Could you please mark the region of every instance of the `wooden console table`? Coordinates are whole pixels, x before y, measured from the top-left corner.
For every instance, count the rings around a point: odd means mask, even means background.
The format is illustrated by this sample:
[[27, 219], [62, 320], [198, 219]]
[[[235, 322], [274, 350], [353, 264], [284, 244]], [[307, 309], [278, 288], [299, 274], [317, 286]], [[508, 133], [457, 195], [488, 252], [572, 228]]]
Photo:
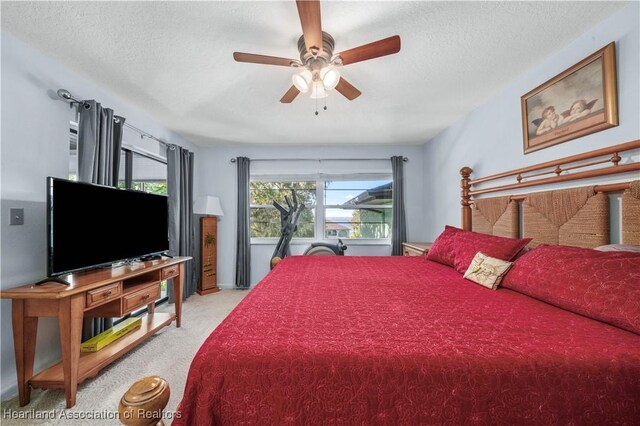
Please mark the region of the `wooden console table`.
[[[62, 277], [69, 282], [69, 286], [51, 282], [39, 285], [27, 285], [0, 291], [0, 298], [12, 300], [12, 320], [20, 407], [30, 403], [30, 387], [40, 388], [65, 389], [67, 409], [76, 404], [77, 385], [86, 379], [97, 375], [100, 370], [132, 349], [175, 319], [176, 326], [180, 328], [185, 263], [191, 257], [176, 257], [174, 258], [134, 263], [112, 268], [106, 268], [67, 275]], [[120, 317], [147, 305], [149, 314], [144, 317], [140, 328], [129, 333], [100, 351], [80, 353], [83, 317]], [[38, 317], [58, 317], [63, 361], [33, 375]], [[160, 296], [160, 281], [173, 278], [175, 302], [175, 313], [154, 313], [154, 303]]]

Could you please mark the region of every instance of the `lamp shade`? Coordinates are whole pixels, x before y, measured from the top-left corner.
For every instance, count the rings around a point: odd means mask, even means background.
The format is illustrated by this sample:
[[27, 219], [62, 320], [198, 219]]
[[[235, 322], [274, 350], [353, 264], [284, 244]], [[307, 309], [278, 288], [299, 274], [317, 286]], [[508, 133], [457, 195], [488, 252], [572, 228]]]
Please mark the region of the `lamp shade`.
[[312, 80], [312, 73], [308, 70], [304, 70], [300, 73], [292, 76], [292, 81], [294, 85], [300, 92], [304, 93], [308, 93]]
[[221, 207], [220, 201], [218, 197], [210, 196], [201, 196], [197, 197], [194, 203], [193, 210], [195, 214], [199, 214], [217, 216], [223, 216], [223, 211]]
[[324, 88], [327, 90], [331, 90], [335, 88], [339, 82], [341, 77], [339, 72], [335, 69], [326, 67], [320, 71], [320, 76], [323, 82]]
[[324, 87], [323, 82], [319, 80], [320, 81], [317, 81], [313, 82], [312, 90], [310, 96], [311, 99], [318, 99], [328, 97], [328, 95]]

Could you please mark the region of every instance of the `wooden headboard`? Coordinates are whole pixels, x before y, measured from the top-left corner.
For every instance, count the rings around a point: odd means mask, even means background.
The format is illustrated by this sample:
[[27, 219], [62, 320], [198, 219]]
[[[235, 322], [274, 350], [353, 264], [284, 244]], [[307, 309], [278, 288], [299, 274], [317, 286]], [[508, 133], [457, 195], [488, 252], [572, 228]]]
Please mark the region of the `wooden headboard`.
[[[532, 246], [544, 243], [592, 247], [609, 244], [610, 212], [608, 192], [623, 192], [622, 199], [621, 225], [622, 243], [640, 245], [640, 174], [632, 173], [640, 170], [640, 160], [632, 158], [640, 154], [640, 139], [629, 142], [476, 179], [471, 179], [472, 169], [468, 166], [460, 170], [461, 178], [462, 229], [510, 237], [533, 237]], [[496, 192], [505, 192], [542, 185], [625, 173], [631, 176], [629, 181], [620, 183], [597, 185], [522, 194], [504, 195], [488, 198], [478, 196]], [[515, 177], [515, 182], [490, 186], [485, 183]], [[630, 157], [623, 162], [622, 154]]]

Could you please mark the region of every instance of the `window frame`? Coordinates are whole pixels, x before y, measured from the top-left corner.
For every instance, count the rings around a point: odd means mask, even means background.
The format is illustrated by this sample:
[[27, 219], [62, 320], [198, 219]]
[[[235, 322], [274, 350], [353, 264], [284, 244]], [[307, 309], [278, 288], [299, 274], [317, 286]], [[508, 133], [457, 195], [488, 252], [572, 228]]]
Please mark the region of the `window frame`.
[[[331, 205], [325, 205], [325, 183], [328, 181], [357, 181], [357, 177], [346, 179], [344, 176], [334, 177], [327, 175], [319, 177], [314, 177], [302, 175], [297, 176], [293, 175], [282, 176], [272, 175], [255, 175], [250, 177], [250, 182], [256, 181], [269, 182], [293, 182], [312, 181], [316, 183], [315, 224], [314, 233], [316, 235], [312, 238], [303, 238], [295, 237], [291, 239], [290, 245], [308, 245], [313, 242], [335, 243], [342, 237], [325, 237], [325, 230], [326, 210], [330, 208], [341, 208], [341, 206]], [[391, 237], [378, 239], [366, 238], [342, 238], [346, 244], [357, 246], [391, 246]], [[279, 237], [250, 237], [250, 245], [273, 245], [277, 243]], [[383, 180], [390, 179], [390, 174], [381, 173], [371, 174], [372, 177], [360, 180], [366, 181]], [[365, 208], [385, 208], [393, 211], [393, 207], [367, 204], [354, 205], [354, 209]], [[274, 208], [276, 207], [249, 204], [250, 209], [260, 207]]]
[[[250, 184], [253, 182], [314, 182], [316, 185], [316, 203], [309, 208], [315, 210], [314, 221], [314, 236], [309, 238], [298, 237], [294, 237], [290, 240], [292, 245], [299, 244], [307, 244], [316, 241], [318, 218], [317, 214], [318, 206], [317, 200], [318, 193], [317, 180], [302, 176], [299, 178], [282, 178], [267, 176], [250, 176]], [[271, 245], [276, 244], [280, 237], [250, 237], [250, 244], [261, 245]], [[272, 205], [250, 204], [249, 207], [250, 212], [252, 208], [263, 208], [276, 210], [276, 207]]]

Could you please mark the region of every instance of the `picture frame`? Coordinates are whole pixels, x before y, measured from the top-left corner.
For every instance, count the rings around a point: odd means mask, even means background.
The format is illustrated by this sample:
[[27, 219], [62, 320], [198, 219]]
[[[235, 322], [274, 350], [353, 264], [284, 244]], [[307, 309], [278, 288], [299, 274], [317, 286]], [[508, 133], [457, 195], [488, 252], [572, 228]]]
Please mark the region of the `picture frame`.
[[606, 46], [522, 96], [521, 101], [524, 149], [525, 154], [613, 127], [618, 125], [617, 85], [616, 68], [615, 41]]

